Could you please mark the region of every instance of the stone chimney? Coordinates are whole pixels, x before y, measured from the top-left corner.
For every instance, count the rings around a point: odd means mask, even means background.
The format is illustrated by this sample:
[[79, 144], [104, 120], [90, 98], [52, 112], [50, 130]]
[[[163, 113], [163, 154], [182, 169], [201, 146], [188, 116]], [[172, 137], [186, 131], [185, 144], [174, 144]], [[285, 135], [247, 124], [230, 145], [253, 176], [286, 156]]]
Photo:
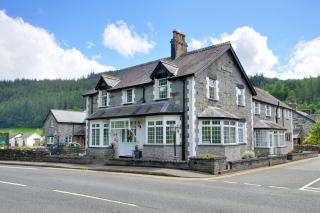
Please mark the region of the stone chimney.
[[296, 111], [297, 109], [297, 102], [294, 100], [290, 100], [288, 103], [288, 104], [292, 109], [292, 110]]
[[171, 58], [174, 59], [175, 59], [181, 56], [182, 55], [187, 53], [187, 46], [188, 46], [185, 40], [185, 35], [183, 33], [176, 31], [178, 30], [173, 30], [173, 37], [170, 42], [171, 44]]

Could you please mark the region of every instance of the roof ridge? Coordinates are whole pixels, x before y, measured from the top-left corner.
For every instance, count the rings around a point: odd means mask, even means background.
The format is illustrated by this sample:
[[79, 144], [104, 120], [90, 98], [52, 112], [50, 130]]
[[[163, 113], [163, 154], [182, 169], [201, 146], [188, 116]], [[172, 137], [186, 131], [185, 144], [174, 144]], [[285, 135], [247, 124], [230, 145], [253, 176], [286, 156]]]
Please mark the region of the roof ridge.
[[204, 51], [217, 47], [223, 46], [226, 45], [231, 45], [231, 42], [229, 41], [225, 41], [227, 42], [223, 42], [221, 43], [215, 44], [202, 48], [190, 51], [183, 55], [182, 56], [193, 54]]
[[115, 80], [119, 80], [119, 78], [115, 76], [107, 74], [103, 74], [100, 76], [108, 78]]
[[125, 70], [134, 68], [146, 65], [159, 61], [170, 58], [171, 57], [166, 57], [162, 58], [154, 60], [140, 64], [135, 65], [128, 67], [123, 68], [123, 69], [114, 70], [111, 72], [120, 72], [125, 71]]

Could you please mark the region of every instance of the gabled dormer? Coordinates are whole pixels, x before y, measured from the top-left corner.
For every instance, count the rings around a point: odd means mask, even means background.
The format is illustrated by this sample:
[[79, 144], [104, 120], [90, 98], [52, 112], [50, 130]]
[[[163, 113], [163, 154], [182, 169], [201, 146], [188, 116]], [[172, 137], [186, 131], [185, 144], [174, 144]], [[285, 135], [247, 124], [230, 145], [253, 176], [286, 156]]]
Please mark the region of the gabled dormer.
[[154, 70], [151, 74], [150, 77], [154, 82], [154, 99], [156, 100], [160, 100], [170, 98], [171, 89], [170, 86], [170, 81], [168, 81], [169, 78], [174, 76], [176, 75], [178, 71], [178, 67], [174, 64], [166, 61], [159, 61], [158, 65], [156, 66]]
[[116, 76], [107, 75], [103, 74], [99, 80], [97, 84], [95, 89], [98, 91], [98, 107], [108, 107], [109, 105], [110, 98], [109, 93], [107, 90], [112, 88], [117, 85], [120, 81], [119, 78], [115, 77]]

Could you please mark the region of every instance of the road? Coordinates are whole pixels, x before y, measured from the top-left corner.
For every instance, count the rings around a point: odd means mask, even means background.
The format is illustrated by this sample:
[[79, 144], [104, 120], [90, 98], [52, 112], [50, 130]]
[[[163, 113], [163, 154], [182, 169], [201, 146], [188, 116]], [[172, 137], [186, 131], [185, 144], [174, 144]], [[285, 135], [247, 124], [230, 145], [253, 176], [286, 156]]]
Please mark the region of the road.
[[0, 212], [8, 213], [63, 212], [73, 213], [90, 212], [140, 212], [227, 212], [291, 212], [320, 212], [320, 158], [269, 168], [260, 169], [204, 179], [188, 179], [111, 173], [74, 170], [53, 169], [47, 168], [0, 165]]

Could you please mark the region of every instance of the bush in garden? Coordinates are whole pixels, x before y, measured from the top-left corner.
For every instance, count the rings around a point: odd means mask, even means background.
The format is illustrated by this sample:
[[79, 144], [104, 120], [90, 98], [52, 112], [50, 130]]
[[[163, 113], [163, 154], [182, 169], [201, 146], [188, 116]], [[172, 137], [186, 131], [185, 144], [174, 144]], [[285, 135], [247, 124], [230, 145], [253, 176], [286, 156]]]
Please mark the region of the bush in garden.
[[242, 158], [243, 159], [248, 159], [255, 158], [255, 152], [252, 150], [247, 150], [243, 153]]
[[305, 144], [312, 145], [320, 145], [320, 121], [317, 121], [315, 125], [311, 126], [308, 137], [305, 139], [303, 143]]

